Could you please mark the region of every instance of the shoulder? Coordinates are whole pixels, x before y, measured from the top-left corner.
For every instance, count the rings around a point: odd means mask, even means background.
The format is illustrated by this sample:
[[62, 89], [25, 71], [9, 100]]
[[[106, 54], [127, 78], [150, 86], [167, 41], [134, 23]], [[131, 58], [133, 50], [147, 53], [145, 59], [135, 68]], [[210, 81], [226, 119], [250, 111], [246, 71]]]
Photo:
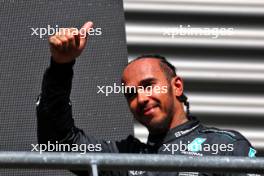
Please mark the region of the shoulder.
[[199, 131], [199, 132], [209, 136], [220, 138], [224, 140], [226, 140], [230, 142], [233, 141], [244, 140], [248, 141], [247, 140], [240, 132], [234, 130], [224, 129], [217, 128], [213, 127], [207, 127], [203, 125], [202, 126]]
[[226, 144], [230, 146], [232, 146], [233, 151], [232, 149], [231, 155], [238, 156], [245, 156], [254, 157], [256, 153], [256, 151], [252, 146], [248, 139], [239, 132], [234, 130], [225, 129], [221, 129], [213, 127], [207, 127], [202, 125], [202, 126], [199, 131], [199, 132], [203, 134], [213, 141], [213, 143], [220, 144]]

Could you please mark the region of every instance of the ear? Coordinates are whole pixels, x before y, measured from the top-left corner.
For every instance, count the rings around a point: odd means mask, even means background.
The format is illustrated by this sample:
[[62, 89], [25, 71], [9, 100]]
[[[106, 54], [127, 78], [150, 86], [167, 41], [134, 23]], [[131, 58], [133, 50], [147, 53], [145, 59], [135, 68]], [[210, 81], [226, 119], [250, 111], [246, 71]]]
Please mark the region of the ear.
[[183, 92], [183, 86], [184, 88], [183, 83], [183, 82], [182, 78], [181, 78], [177, 76], [176, 76], [171, 80], [172, 90], [174, 95], [178, 97], [179, 96], [181, 96]]

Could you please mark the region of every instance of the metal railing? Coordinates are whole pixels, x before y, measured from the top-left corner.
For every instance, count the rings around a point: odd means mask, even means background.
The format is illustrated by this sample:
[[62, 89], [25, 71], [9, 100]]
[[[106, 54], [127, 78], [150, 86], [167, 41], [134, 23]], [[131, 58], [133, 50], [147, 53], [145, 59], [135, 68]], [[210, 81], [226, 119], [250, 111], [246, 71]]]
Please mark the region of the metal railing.
[[238, 173], [252, 173], [257, 174], [264, 173], [264, 158], [233, 157], [205, 156], [201, 157], [181, 155], [168, 155], [146, 154], [126, 154], [92, 153], [86, 154], [55, 152], [47, 152], [42, 154], [35, 152], [0, 152], [0, 168], [27, 168], [31, 169], [36, 168], [57, 169], [78, 170], [91, 170], [94, 176], [98, 176], [98, 170], [129, 170], [160, 171], [171, 171], [180, 172], [184, 171], [189, 172], [193, 171], [200, 172], [211, 172], [215, 173], [217, 172]]

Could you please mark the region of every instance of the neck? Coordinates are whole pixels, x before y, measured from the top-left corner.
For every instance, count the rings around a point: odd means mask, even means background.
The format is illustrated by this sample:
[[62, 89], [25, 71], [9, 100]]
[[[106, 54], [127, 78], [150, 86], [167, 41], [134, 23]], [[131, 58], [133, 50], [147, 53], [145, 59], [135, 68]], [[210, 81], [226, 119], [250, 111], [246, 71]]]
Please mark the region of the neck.
[[170, 127], [169, 128], [171, 129], [176, 127], [188, 121], [188, 119], [185, 112], [184, 112], [183, 108], [184, 107], [180, 108], [178, 112], [175, 113], [172, 120], [170, 124]]
[[169, 130], [174, 128], [188, 121], [188, 119], [184, 110], [183, 106], [181, 105], [180, 104], [178, 111], [176, 112], [175, 113], [168, 127], [169, 128], [163, 129], [154, 130], [148, 129], [149, 130], [149, 134], [155, 135], [160, 134], [166, 134]]
[[[188, 121], [188, 119], [185, 112], [184, 112], [182, 107], [182, 111], [180, 111], [174, 115], [169, 127], [169, 129], [163, 131], [159, 130], [155, 132], [156, 131], [149, 131], [150, 133], [149, 132], [148, 142], [160, 143], [158, 142], [163, 140], [163, 139], [166, 135], [169, 130], [174, 128]], [[156, 136], [159, 135], [159, 137]]]

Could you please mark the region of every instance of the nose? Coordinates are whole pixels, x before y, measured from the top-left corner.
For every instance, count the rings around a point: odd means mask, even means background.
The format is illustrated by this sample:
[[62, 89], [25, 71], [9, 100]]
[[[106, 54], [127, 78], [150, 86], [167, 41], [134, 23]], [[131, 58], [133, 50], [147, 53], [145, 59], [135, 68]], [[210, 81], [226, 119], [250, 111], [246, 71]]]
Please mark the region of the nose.
[[146, 92], [145, 91], [143, 92], [138, 92], [137, 100], [139, 105], [146, 105], [148, 103], [149, 99], [149, 98]]

